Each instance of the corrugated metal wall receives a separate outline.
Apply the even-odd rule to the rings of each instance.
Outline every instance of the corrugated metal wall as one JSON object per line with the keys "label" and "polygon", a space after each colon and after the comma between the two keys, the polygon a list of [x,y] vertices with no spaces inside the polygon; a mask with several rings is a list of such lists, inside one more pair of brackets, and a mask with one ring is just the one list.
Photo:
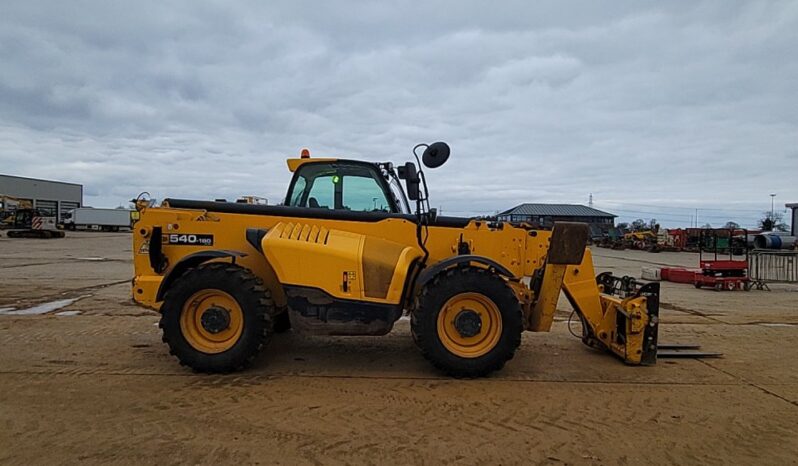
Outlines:
{"label": "corrugated metal wall", "polygon": [[54,200],[50,200],[36,199],[34,203],[34,207],[39,210],[43,214],[47,216],[56,216],[58,209],[58,201]]}
{"label": "corrugated metal wall", "polygon": [[59,221],[61,221],[62,223],[68,212],[77,208],[80,207],[80,203],[76,202],[68,201],[61,201],[59,208]]}

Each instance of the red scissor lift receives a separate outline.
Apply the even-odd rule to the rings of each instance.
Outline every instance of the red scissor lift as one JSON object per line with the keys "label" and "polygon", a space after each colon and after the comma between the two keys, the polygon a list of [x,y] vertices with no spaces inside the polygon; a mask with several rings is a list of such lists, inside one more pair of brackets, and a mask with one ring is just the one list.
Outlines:
{"label": "red scissor lift", "polygon": [[[750,290],[750,280],[748,274],[748,253],[747,240],[748,234],[747,230],[743,230],[743,240],[741,245],[735,245],[735,229],[707,229],[701,231],[701,235],[699,247],[699,262],[701,271],[695,274],[694,284],[696,288],[713,288],[719,291]],[[719,247],[720,239],[725,237],[718,234],[721,232],[727,232],[728,238],[724,248]],[[742,259],[736,259],[734,253],[741,250]],[[728,251],[728,258],[724,253]],[[712,249],[706,252],[707,247]]]}

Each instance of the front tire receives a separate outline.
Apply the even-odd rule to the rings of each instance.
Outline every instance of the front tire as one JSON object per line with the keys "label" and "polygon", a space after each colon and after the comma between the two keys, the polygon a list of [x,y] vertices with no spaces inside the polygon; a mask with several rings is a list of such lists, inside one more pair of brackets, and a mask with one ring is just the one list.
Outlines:
{"label": "front tire", "polygon": [[160,326],[163,332],[163,340],[181,363],[199,372],[224,373],[241,370],[250,364],[271,338],[274,306],[269,293],[259,278],[246,269],[226,263],[209,263],[190,270],[180,277],[166,293],[161,310]]}
{"label": "front tire", "polygon": [[423,354],[434,366],[448,374],[457,377],[480,377],[502,368],[513,356],[520,343],[523,326],[523,315],[518,299],[502,278],[485,269],[470,267],[450,269],[438,275],[421,290],[411,317],[411,327],[414,339]]}

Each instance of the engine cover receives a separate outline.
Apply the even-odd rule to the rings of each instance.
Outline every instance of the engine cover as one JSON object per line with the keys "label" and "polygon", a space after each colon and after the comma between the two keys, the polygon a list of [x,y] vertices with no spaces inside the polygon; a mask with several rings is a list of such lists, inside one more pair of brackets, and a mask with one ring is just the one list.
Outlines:
{"label": "engine cover", "polygon": [[421,257],[421,252],[416,245],[406,245],[373,236],[326,228],[310,224],[280,222],[261,239],[262,251],[274,269],[281,284],[286,287],[316,288],[336,299],[364,301],[380,304],[400,304],[408,272],[413,261]]}

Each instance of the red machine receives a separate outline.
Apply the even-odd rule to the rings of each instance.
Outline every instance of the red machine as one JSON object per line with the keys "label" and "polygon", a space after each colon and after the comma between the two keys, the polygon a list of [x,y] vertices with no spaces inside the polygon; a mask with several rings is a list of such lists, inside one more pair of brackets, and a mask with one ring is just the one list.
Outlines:
{"label": "red machine", "polygon": [[[707,229],[701,231],[699,251],[699,263],[701,271],[695,273],[694,284],[696,288],[708,287],[719,291],[724,290],[750,290],[750,280],[748,276],[748,265],[747,230],[742,230],[743,238],[740,247],[735,247],[735,230],[729,229]],[[734,252],[743,252],[742,259],[735,258]],[[719,258],[719,250],[724,251],[723,257]],[[725,232],[726,236],[719,234]],[[724,256],[728,253],[728,259]]]}
{"label": "red machine", "polygon": [[679,228],[680,229],[668,229],[667,232],[668,237],[667,241],[676,251],[680,251],[686,249],[688,244],[688,235],[687,230]]}

